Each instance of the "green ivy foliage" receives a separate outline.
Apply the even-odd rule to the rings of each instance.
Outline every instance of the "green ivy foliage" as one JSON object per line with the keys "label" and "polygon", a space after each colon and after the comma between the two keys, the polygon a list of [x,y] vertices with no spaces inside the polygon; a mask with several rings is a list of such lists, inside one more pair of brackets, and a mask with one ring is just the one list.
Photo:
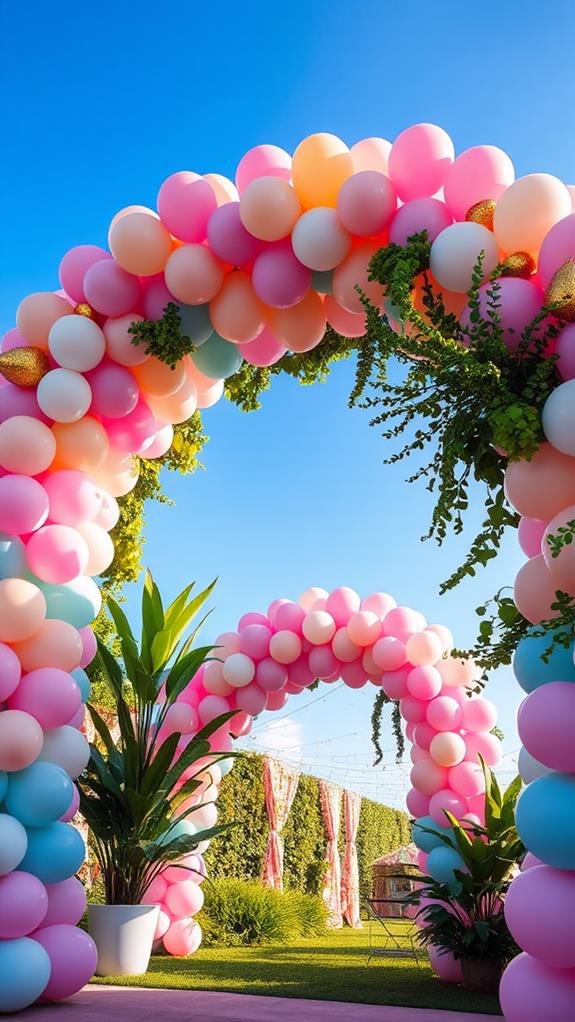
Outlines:
{"label": "green ivy foliage", "polygon": [[[205,855],[209,875],[213,877],[234,877],[245,880],[260,879],[269,830],[265,804],[262,756],[249,754],[236,761],[233,771],[222,782],[218,803],[220,823],[239,819],[239,825],[214,839]],[[284,832],[284,880],[286,889],[314,895],[321,891],[325,869],[326,839],[319,798],[319,780],[302,774]],[[364,900],[371,892],[373,860],[410,841],[410,823],[406,813],[363,798],[361,807],[357,841],[361,896]],[[340,831],[340,847],[343,852],[343,819]]]}

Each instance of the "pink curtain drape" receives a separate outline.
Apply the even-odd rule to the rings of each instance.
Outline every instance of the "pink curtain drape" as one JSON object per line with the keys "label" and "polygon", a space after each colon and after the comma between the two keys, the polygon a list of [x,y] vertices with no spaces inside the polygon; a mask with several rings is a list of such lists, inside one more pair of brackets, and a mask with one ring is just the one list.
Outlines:
{"label": "pink curtain drape", "polygon": [[359,900],[359,874],[357,852],[355,841],[357,833],[361,803],[361,796],[356,792],[345,790],[343,798],[343,805],[345,836],[345,850],[341,882],[341,909],[343,917],[350,927],[361,928]]}
{"label": "pink curtain drape", "polygon": [[327,854],[328,868],[323,893],[323,898],[328,910],[328,922],[330,926],[336,928],[342,926],[341,900],[341,876],[340,857],[338,847],[338,837],[340,825],[340,813],[341,789],[322,778],[319,783],[321,807],[327,836]]}
{"label": "pink curtain drape", "polygon": [[264,779],[266,806],[270,829],[263,869],[263,880],[266,885],[279,890],[283,890],[283,867],[284,849],[282,831],[287,819],[297,789],[300,773],[280,761],[265,757],[264,762]]}

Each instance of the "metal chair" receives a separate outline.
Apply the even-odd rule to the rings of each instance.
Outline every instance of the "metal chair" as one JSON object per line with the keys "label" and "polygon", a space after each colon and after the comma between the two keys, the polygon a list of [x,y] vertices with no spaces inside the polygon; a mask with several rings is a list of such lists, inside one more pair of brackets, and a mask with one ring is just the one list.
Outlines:
{"label": "metal chair", "polygon": [[[368,964],[373,957],[400,958],[413,958],[421,968],[420,958],[425,959],[425,953],[419,942],[419,928],[412,914],[414,909],[407,899],[411,889],[411,884],[406,884],[405,893],[397,892],[393,896],[367,899],[366,903],[369,926],[369,943]],[[374,938],[374,931],[376,927],[380,941]],[[391,878],[405,881],[404,875]]]}

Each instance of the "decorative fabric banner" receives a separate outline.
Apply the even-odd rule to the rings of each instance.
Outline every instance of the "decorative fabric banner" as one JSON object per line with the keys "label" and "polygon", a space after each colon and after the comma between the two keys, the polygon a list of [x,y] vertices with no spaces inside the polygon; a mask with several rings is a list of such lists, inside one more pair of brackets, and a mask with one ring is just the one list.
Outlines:
{"label": "decorative fabric banner", "polygon": [[327,853],[328,869],[323,893],[323,897],[328,910],[328,924],[334,928],[341,927],[343,922],[341,910],[341,876],[340,857],[338,847],[338,837],[340,825],[340,815],[341,789],[322,778],[319,783],[321,807],[327,835]]}
{"label": "decorative fabric banner", "polygon": [[357,833],[361,803],[361,797],[359,793],[345,790],[343,797],[343,804],[345,835],[345,850],[341,882],[341,909],[343,917],[350,927],[362,928],[360,917],[359,894],[359,873],[357,851],[355,841]]}
{"label": "decorative fabric banner", "polygon": [[287,819],[297,789],[300,772],[277,760],[265,757],[264,762],[264,778],[266,806],[270,826],[270,830],[263,870],[263,880],[266,885],[279,890],[283,890],[283,865],[284,849],[282,831]]}

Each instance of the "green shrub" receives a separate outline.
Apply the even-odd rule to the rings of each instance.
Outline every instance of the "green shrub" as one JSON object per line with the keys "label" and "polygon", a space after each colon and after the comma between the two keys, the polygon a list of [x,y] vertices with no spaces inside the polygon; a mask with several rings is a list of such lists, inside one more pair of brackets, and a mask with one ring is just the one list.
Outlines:
{"label": "green shrub", "polygon": [[235,946],[285,944],[300,936],[322,934],[325,930],[325,912],[320,897],[291,892],[283,893],[266,887],[258,881],[222,878],[204,883],[205,903],[198,919],[202,927],[205,946]]}

